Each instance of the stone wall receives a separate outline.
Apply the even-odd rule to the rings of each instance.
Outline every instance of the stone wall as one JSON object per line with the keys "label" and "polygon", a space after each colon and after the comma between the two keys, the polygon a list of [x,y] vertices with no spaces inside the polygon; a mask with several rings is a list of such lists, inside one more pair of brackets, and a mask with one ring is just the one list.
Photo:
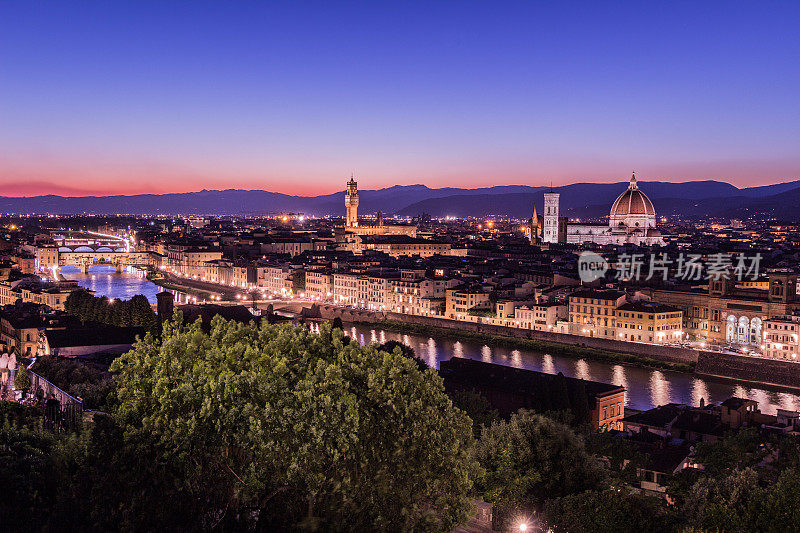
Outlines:
{"label": "stone wall", "polygon": [[698,360],[697,350],[599,338],[524,329],[459,321],[443,318],[400,314],[391,312],[379,312],[351,309],[325,305],[314,305],[302,313],[309,318],[318,318],[330,320],[338,316],[344,322],[355,322],[376,323],[386,320],[436,327],[523,339],[536,340],[574,346],[582,346],[619,353],[631,354],[671,363],[692,363]]}
{"label": "stone wall", "polygon": [[696,373],[704,376],[719,377],[744,381],[754,382],[789,388],[800,389],[800,363],[740,355],[704,351],[700,352],[696,369]]}

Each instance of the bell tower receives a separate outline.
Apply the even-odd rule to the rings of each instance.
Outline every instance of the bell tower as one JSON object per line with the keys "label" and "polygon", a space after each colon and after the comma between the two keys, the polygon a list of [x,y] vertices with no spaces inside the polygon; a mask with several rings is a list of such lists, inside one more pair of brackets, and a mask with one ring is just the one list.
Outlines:
{"label": "bell tower", "polygon": [[358,227],[358,220],[357,211],[359,200],[357,188],[357,183],[352,174],[350,181],[347,183],[345,196],[346,218],[345,227]]}
{"label": "bell tower", "polygon": [[547,243],[555,243],[559,242],[559,194],[552,191],[544,194],[544,218],[543,241]]}
{"label": "bell tower", "polygon": [[769,292],[768,297],[771,302],[788,303],[796,300],[796,291],[798,275],[796,273],[786,269],[776,269],[768,273],[769,285]]}

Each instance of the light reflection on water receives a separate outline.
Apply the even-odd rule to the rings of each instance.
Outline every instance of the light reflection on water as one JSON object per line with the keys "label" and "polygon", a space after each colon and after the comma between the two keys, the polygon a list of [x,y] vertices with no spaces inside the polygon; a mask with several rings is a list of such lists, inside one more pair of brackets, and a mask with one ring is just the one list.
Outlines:
{"label": "light reflection on water", "polygon": [[589,365],[585,359],[580,359],[575,362],[575,376],[581,379],[588,380],[592,380],[592,378],[589,369]]}
{"label": "light reflection on water", "polygon": [[485,345],[481,347],[481,356],[483,361],[486,362],[493,362],[492,359],[492,351],[490,347],[486,345]]}
{"label": "light reflection on water", "polygon": [[627,380],[624,367],[621,365],[617,364],[612,367],[613,373],[611,383],[614,385],[623,387],[627,388],[628,386]]}
{"label": "light reflection on water", "polygon": [[[411,346],[427,364],[438,367],[439,362],[454,356],[463,357],[555,374],[560,371],[565,375],[615,384],[627,388],[626,406],[637,409],[645,409],[671,402],[698,405],[701,398],[707,403],[711,402],[718,403],[732,396],[747,398],[757,401],[762,412],[773,414],[779,408],[800,411],[800,397],[790,393],[772,391],[730,382],[711,380],[684,373],[622,365],[556,355],[538,353],[533,351],[495,347],[468,341],[457,341],[447,338],[394,333],[383,330],[374,330],[381,343],[394,339]],[[373,339],[372,329],[364,326],[355,326],[354,331],[369,333],[364,339]]]}
{"label": "light reflection on water", "polygon": [[[438,367],[439,362],[454,356],[470,358],[555,374],[560,371],[569,376],[599,381],[627,387],[626,405],[636,409],[644,409],[672,402],[698,405],[702,397],[706,403],[722,401],[731,396],[748,398],[758,402],[761,410],[772,415],[777,409],[800,410],[800,397],[792,393],[772,391],[728,382],[704,379],[688,374],[635,367],[539,353],[525,350],[511,350],[463,341],[394,333],[357,326],[350,329],[351,337],[362,343],[376,341],[382,344],[389,340],[398,340],[412,347],[429,365]],[[151,303],[155,303],[155,295],[163,289],[148,280],[140,273],[116,273],[113,268],[97,266],[88,275],[66,267],[61,273],[68,279],[77,280],[80,286],[93,290],[97,295],[111,298],[128,299],[137,294],[144,294]]]}
{"label": "light reflection on water", "polygon": [[84,274],[76,267],[62,267],[61,272],[66,279],[78,281],[79,286],[92,290],[98,296],[105,296],[111,299],[127,300],[138,294],[143,294],[151,304],[156,302],[156,294],[164,290],[147,279],[143,271],[117,273],[114,267],[103,265],[91,267],[89,274]]}
{"label": "light reflection on water", "polygon": [[651,404],[655,406],[660,405],[664,405],[671,402],[670,389],[670,384],[669,382],[661,371],[656,370],[651,372],[650,381]]}

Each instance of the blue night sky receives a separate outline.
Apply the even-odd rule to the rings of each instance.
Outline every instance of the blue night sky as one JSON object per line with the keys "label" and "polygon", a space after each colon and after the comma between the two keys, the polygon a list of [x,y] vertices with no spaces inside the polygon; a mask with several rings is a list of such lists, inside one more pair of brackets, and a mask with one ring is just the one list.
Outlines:
{"label": "blue night sky", "polygon": [[363,189],[418,182],[434,187],[625,180],[633,169],[645,180],[721,179],[744,187],[800,177],[800,3],[794,2],[297,2],[45,2],[0,0],[0,195],[167,192],[219,188],[256,188],[300,194],[319,194],[337,191],[354,170]]}

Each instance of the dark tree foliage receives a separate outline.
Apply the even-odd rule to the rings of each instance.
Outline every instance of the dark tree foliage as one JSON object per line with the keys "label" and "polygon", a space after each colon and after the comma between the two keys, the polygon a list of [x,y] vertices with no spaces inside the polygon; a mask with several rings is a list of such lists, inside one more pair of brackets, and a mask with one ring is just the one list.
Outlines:
{"label": "dark tree foliage", "polygon": [[179,312],[159,338],[149,334],[130,352],[115,361],[115,406],[110,415],[96,414],[88,430],[78,434],[44,431],[39,410],[0,404],[0,495],[0,529],[14,531],[414,531],[450,531],[469,516],[469,491],[479,467],[471,456],[473,440],[470,419],[452,404],[436,371],[420,371],[409,357],[356,343],[344,344],[340,330],[331,334],[327,325],[320,336],[290,325],[245,325],[215,317],[209,334],[202,331],[200,322],[184,326]]}
{"label": "dark tree foliage", "polygon": [[583,438],[566,425],[531,411],[522,410],[512,416],[510,420],[497,422],[484,429],[476,447],[476,456],[485,472],[477,484],[485,499],[495,504],[495,528],[506,528],[516,515],[539,508],[549,499],[565,496],[599,488],[605,473],[601,462],[586,451]]}
{"label": "dark tree foliage", "polygon": [[620,533],[661,532],[675,531],[677,523],[674,516],[667,510],[660,498],[630,493],[627,489],[612,488],[602,490],[591,490],[549,500],[545,506],[543,518],[549,528],[557,532],[580,533],[590,533],[611,531]]}
{"label": "dark tree foliage", "polygon": [[101,410],[105,408],[108,395],[112,392],[114,385],[111,375],[98,369],[78,361],[52,356],[44,356],[37,359],[32,370],[71,395],[79,397],[84,401],[84,408],[94,410]]}
{"label": "dark tree foliage", "polygon": [[130,327],[141,327],[148,331],[155,332],[158,322],[155,314],[145,296],[141,295],[134,296],[129,300],[117,300],[111,301],[105,297],[97,297],[85,290],[81,289],[69,294],[65,301],[65,311],[77,317],[84,322],[97,322],[113,326]]}
{"label": "dark tree foliage", "polygon": [[8,425],[8,426],[17,428],[34,429],[38,428],[41,424],[43,412],[40,406],[31,406],[8,401],[0,401],[0,427]]}
{"label": "dark tree foliage", "polygon": [[55,507],[58,484],[56,464],[58,442],[55,435],[40,429],[34,429],[9,425],[7,421],[0,429],[0,505],[0,529],[7,531],[39,531],[49,524],[50,517],[46,514]]}
{"label": "dark tree foliage", "polygon": [[675,510],[685,522],[700,530],[735,532],[761,531],[768,532],[795,530],[797,510],[800,506],[800,470],[798,466],[800,444],[794,436],[773,436],[766,438],[755,428],[746,428],[717,442],[697,445],[695,458],[706,467],[702,471],[686,470],[675,476],[668,488],[668,494],[675,503]]}
{"label": "dark tree foliage", "polygon": [[473,425],[473,432],[477,438],[480,436],[483,427],[487,427],[500,419],[499,413],[495,410],[484,396],[480,392],[473,390],[462,390],[453,392],[448,394],[456,407],[462,409],[472,419]]}

